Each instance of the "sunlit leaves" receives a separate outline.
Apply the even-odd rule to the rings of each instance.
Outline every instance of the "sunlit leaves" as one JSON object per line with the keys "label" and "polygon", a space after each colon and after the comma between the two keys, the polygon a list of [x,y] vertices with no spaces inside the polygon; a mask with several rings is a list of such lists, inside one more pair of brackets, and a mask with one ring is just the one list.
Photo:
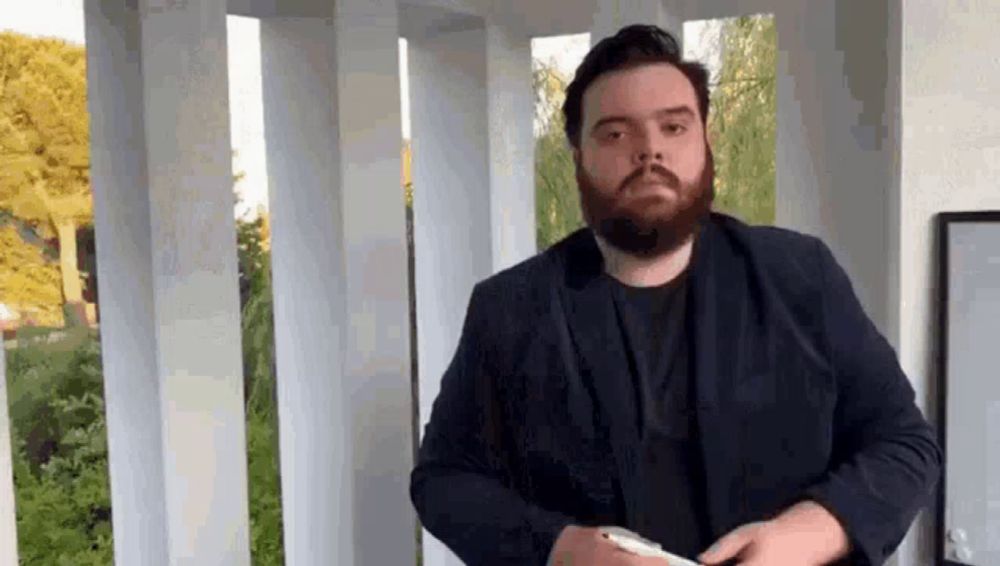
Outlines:
{"label": "sunlit leaves", "polygon": [[713,87],[709,125],[716,166],[716,208],[733,214],[751,223],[773,224],[775,215],[776,56],[776,32],[772,16],[750,16],[726,20],[721,27],[720,43],[722,62],[717,83]]}

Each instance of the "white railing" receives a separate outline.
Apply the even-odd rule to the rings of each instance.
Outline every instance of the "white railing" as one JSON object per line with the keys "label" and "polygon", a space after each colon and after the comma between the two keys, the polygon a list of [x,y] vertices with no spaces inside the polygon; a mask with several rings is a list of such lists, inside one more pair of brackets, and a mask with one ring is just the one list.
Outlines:
{"label": "white railing", "polygon": [[8,410],[6,370],[6,347],[0,337],[0,566],[16,566],[18,562],[17,544],[15,502],[12,463],[13,459],[11,440],[10,421],[8,417]]}

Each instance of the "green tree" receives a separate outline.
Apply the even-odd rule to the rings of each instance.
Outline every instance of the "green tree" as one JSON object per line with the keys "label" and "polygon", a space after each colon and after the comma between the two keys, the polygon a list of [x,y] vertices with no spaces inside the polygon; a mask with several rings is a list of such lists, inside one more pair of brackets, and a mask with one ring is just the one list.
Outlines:
{"label": "green tree", "polygon": [[22,565],[106,565],[112,562],[111,510],[108,479],[107,446],[99,345],[94,331],[78,327],[57,343],[25,339],[9,352],[7,372],[13,456],[19,555]]}
{"label": "green tree", "polygon": [[749,223],[773,224],[775,216],[776,53],[776,31],[773,17],[757,15],[726,20],[720,28],[721,68],[712,92],[710,117],[708,126],[713,145],[716,168],[717,209],[737,215]]}
{"label": "green tree", "polygon": [[88,114],[86,104],[85,49],[60,40],[30,38],[11,32],[0,32],[0,211],[29,225],[44,238],[57,238],[63,302],[75,312],[82,313],[82,281],[77,263],[76,234],[78,227],[93,223],[89,175]]}
{"label": "green tree", "polygon": [[568,81],[553,65],[535,61],[533,68],[533,84],[535,95],[535,172],[536,234],[538,249],[543,250],[578,228],[584,225],[575,175],[575,169],[571,152],[564,133],[564,119],[561,109]]}

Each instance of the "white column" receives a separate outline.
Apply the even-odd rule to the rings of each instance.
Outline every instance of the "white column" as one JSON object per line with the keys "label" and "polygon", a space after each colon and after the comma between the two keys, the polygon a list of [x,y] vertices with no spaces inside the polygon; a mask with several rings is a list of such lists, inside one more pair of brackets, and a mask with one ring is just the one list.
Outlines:
{"label": "white column", "polygon": [[415,516],[407,494],[412,463],[412,437],[407,264],[403,192],[400,182],[400,110],[398,56],[398,18],[395,4],[350,0],[336,3],[329,17],[264,19],[261,28],[264,100],[272,222],[272,251],[285,548],[287,564],[412,564],[415,559]]}
{"label": "white column", "polygon": [[109,467],[115,559],[118,565],[138,564],[165,565],[169,563],[168,539],[163,472],[163,451],[155,321],[148,182],[147,178],[142,79],[138,54],[140,27],[138,10],[120,2],[89,0],[85,6],[91,164],[101,326],[102,363],[109,449]]}
{"label": "white column", "polygon": [[337,191],[338,158],[333,81],[333,27],[323,19],[265,19],[261,21],[261,51],[266,144],[271,223],[271,248],[277,378],[285,561],[290,565],[352,563],[351,542],[353,538],[350,441],[342,400],[344,311],[340,200]]}
{"label": "white column", "polygon": [[537,249],[536,234],[533,119],[534,113],[534,95],[532,91],[532,68],[530,37],[510,27],[487,22],[484,32],[486,45],[486,112],[488,116],[488,153],[490,204],[490,225],[492,229],[492,268],[494,272],[507,268],[535,254]]}
{"label": "white column", "polygon": [[415,562],[415,512],[409,498],[409,477],[413,466],[412,402],[409,301],[404,193],[400,182],[401,162],[401,138],[398,10],[396,1],[343,0],[335,3],[338,133],[340,137],[341,183],[347,335],[344,370],[351,418],[353,461],[354,517],[356,549],[354,565],[407,564]]}
{"label": "white column", "polygon": [[138,10],[121,1],[89,0],[86,5],[93,186],[101,303],[102,339],[116,564],[250,564],[241,349],[227,89],[225,3],[220,0],[191,3],[139,2]]}
{"label": "white column", "polygon": [[[418,354],[420,379],[420,437],[439,389],[441,378],[455,350],[472,287],[476,282],[535,254],[534,174],[530,38],[511,27],[488,22],[454,31],[417,34],[409,38],[410,91],[412,124]],[[442,544],[425,531],[423,541],[425,565],[461,564]]]}
{"label": "white column", "polygon": [[[493,270],[489,179],[490,171],[487,154],[486,74],[483,29],[475,29],[425,37],[409,37],[409,62],[413,159],[412,163],[415,272],[419,385],[419,436],[422,440],[432,405],[440,388],[440,380],[455,350],[471,289],[477,281],[489,275]],[[425,529],[422,540],[424,566],[461,566],[462,562]]]}
{"label": "white column", "polygon": [[614,35],[620,28],[633,24],[647,24],[656,25],[670,32],[681,44],[683,40],[683,15],[672,9],[668,10],[664,4],[663,0],[600,0],[596,4],[591,32],[591,45],[596,45],[601,39]]}
{"label": "white column", "polygon": [[5,352],[2,336],[0,336],[0,566],[16,566],[18,562],[15,502],[12,463],[13,458],[8,410],[6,367]]}

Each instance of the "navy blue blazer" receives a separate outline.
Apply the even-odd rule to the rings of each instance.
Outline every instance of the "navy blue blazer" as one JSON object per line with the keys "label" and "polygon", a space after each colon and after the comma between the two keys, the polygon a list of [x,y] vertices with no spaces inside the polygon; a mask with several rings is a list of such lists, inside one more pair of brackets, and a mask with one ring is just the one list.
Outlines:
{"label": "navy blue blazer", "polygon": [[[706,510],[714,538],[744,523],[772,517],[799,500],[812,499],[825,507],[843,523],[854,549],[847,563],[881,565],[898,545],[920,508],[930,502],[940,473],[941,454],[933,431],[914,403],[914,393],[892,349],[863,310],[844,271],[821,240],[784,229],[750,226],[715,212],[702,223],[691,264],[689,302],[699,439],[706,478]],[[633,526],[641,481],[638,466],[638,412],[629,379],[626,349],[616,324],[601,255],[591,230],[583,228],[539,254],[474,286],[457,350],[442,380],[411,476],[410,496],[424,527],[470,565],[544,565],[556,537],[566,524]]]}

